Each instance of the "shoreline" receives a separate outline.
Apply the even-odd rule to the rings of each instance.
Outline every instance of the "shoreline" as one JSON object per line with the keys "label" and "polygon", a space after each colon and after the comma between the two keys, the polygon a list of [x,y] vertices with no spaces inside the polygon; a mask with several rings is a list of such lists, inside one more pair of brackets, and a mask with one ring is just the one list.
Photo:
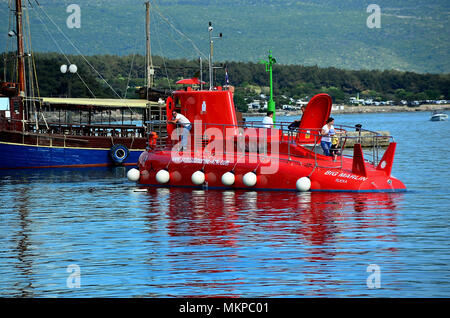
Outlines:
{"label": "shoreline", "polygon": [[[424,112],[431,112],[437,110],[441,110],[443,111],[450,110],[450,104],[425,104],[413,107],[405,106],[357,106],[343,105],[345,109],[332,109],[331,112],[333,114],[344,114],[367,113],[378,113],[411,112],[415,112],[419,111]],[[278,116],[297,116],[301,113],[298,111],[277,111],[276,114]],[[242,113],[243,117],[261,117],[265,116],[265,113]]]}

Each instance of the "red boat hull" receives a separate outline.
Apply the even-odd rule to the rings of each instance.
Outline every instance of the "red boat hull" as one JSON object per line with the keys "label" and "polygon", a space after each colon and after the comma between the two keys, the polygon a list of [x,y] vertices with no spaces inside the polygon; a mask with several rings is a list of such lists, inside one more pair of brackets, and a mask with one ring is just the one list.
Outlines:
{"label": "red boat hull", "polygon": [[[233,189],[284,191],[297,191],[296,182],[303,177],[308,177],[311,182],[310,191],[335,191],[358,192],[401,192],[407,189],[401,181],[372,165],[366,163],[366,176],[353,173],[353,160],[349,158],[343,158],[341,168],[341,162],[334,162],[327,158],[317,161],[313,158],[301,158],[301,160],[289,160],[287,155],[279,154],[275,164],[274,159],[266,156],[251,156],[247,154],[244,161],[243,156],[235,155],[231,158],[227,158],[217,155],[213,157],[205,157],[197,156],[193,153],[177,153],[169,151],[160,151],[156,152],[144,152],[139,161],[140,178],[138,184],[149,186],[164,186]],[[167,170],[170,176],[169,182],[162,184],[157,181],[156,174],[161,170]],[[255,186],[247,186],[244,181],[244,175],[253,171],[257,177]],[[233,185],[224,185],[222,178],[223,174],[233,171],[235,177]],[[192,179],[192,175],[199,170],[204,173],[205,181],[201,184],[195,184]]]}

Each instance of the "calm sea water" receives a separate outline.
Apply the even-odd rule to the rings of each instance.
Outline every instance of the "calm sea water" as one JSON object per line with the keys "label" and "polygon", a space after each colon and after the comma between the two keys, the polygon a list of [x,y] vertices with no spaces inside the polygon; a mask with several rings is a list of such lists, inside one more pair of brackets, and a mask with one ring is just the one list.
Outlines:
{"label": "calm sea water", "polygon": [[449,148],[450,122],[430,122],[428,113],[414,113],[335,115],[336,125],[362,123],[364,128],[391,131],[398,144],[393,174],[406,184],[409,192],[400,194],[360,194],[212,191],[153,188],[148,192],[135,192],[136,186],[125,178],[126,169],[61,169],[6,171],[0,172],[0,297],[183,297],[196,296],[287,297],[337,297],[350,296],[373,297],[450,297],[450,239],[449,220],[450,197]]}

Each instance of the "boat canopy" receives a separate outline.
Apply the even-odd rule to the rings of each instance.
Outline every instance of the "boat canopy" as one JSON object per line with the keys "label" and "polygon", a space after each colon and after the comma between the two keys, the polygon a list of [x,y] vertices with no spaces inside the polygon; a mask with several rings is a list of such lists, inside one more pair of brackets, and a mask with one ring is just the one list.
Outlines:
{"label": "boat canopy", "polygon": [[176,84],[193,85],[207,84],[203,81],[201,81],[197,78],[195,77],[193,78],[187,79],[183,79],[176,82]]}
{"label": "boat canopy", "polygon": [[49,104],[62,106],[66,105],[70,107],[77,106],[89,106],[93,107],[116,108],[145,108],[149,105],[157,105],[157,102],[154,102],[143,99],[103,99],[81,98],[60,98],[46,97],[42,97],[40,101],[44,104]]}

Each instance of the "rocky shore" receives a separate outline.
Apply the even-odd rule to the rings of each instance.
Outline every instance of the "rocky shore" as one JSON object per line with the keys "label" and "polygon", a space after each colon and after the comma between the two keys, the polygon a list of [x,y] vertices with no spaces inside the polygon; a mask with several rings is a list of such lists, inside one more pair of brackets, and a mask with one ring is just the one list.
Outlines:
{"label": "rocky shore", "polygon": [[424,104],[422,105],[413,107],[405,106],[349,106],[345,105],[343,110],[332,110],[332,113],[338,114],[353,113],[374,113],[395,112],[408,112],[425,111],[431,112],[436,110],[440,110],[444,111],[446,110],[450,110],[450,104]]}

